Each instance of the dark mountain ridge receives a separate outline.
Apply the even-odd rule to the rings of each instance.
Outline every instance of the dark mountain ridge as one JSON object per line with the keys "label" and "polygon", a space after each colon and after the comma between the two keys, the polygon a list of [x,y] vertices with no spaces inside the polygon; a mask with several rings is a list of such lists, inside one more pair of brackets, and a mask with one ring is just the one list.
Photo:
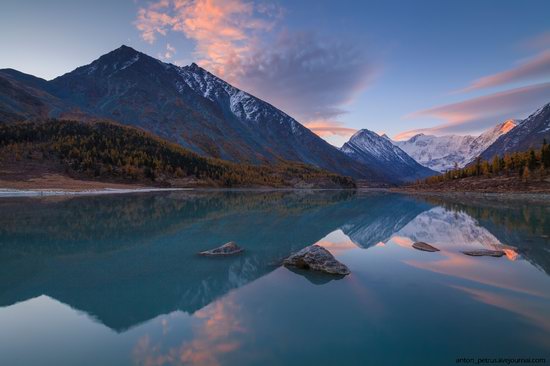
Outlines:
{"label": "dark mountain ridge", "polygon": [[487,160],[492,159],[495,155],[502,156],[507,153],[525,151],[531,149],[539,149],[542,145],[544,140],[550,141],[550,103],[547,103],[529,116],[529,117],[521,121],[516,127],[506,134],[501,136],[480,155],[481,159]]}

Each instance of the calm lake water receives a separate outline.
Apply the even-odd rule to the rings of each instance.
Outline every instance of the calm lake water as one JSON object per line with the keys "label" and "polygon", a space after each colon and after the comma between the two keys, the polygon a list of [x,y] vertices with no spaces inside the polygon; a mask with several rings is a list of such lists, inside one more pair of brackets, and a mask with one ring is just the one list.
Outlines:
{"label": "calm lake water", "polygon": [[[0,365],[407,365],[455,365],[457,358],[550,358],[550,206],[521,202],[508,203],[488,200],[449,201],[440,198],[424,199],[395,194],[327,191],[323,192],[203,192],[153,193],[88,197],[12,198],[0,199]],[[342,279],[293,271],[276,265],[282,258],[314,242],[325,247],[350,268],[352,274]],[[228,258],[203,258],[195,253],[218,246],[232,240],[246,249],[242,255]],[[463,249],[505,249],[505,257],[467,257]],[[416,241],[425,241],[442,249],[435,254],[416,250],[410,246]]]}

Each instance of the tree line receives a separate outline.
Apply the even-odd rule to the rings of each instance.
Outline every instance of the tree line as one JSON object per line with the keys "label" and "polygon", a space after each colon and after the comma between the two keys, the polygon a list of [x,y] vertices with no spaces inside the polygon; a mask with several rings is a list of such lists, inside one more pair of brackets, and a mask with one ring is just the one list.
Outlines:
{"label": "tree line", "polygon": [[430,184],[471,177],[484,177],[488,178],[498,176],[518,176],[524,180],[539,178],[543,178],[548,175],[550,167],[550,146],[545,139],[539,150],[531,149],[521,152],[506,153],[502,156],[496,155],[490,160],[484,160],[478,157],[471,163],[463,168],[455,168],[437,176],[430,177],[418,184],[426,183]]}

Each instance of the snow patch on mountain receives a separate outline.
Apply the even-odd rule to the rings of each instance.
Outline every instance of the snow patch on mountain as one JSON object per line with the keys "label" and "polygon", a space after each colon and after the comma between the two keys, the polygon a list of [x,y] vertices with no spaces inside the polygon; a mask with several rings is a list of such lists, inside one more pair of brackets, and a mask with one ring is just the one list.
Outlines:
{"label": "snow patch on mountain", "polygon": [[135,53],[137,54],[131,59],[123,63],[119,70],[123,70],[127,68],[132,65],[139,60],[139,54]]}
{"label": "snow patch on mountain", "polygon": [[[230,109],[235,116],[241,120],[253,123],[257,123],[262,120],[269,120],[273,123],[277,123],[289,127],[294,134],[300,133],[302,127],[299,123],[289,116],[257,98],[243,91],[236,88],[193,63],[192,65],[176,68],[183,81],[187,86],[213,102],[220,104],[228,100]],[[183,93],[183,86],[176,81],[177,88]]]}

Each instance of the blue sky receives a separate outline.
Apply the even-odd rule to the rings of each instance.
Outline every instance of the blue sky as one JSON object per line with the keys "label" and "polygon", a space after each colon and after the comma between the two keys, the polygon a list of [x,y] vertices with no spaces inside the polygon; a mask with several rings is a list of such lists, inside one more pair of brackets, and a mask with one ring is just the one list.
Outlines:
{"label": "blue sky", "polygon": [[409,130],[402,138],[418,132],[438,134],[460,133],[478,133],[507,118],[522,118],[550,99],[550,1],[328,1],[168,0],[140,1],[23,1],[3,0],[0,13],[1,68],[8,67],[49,79],[88,63],[105,53],[125,44],[168,62],[186,64],[195,61],[223,78],[279,107],[337,146],[343,143],[354,130],[365,128],[395,136]]}

